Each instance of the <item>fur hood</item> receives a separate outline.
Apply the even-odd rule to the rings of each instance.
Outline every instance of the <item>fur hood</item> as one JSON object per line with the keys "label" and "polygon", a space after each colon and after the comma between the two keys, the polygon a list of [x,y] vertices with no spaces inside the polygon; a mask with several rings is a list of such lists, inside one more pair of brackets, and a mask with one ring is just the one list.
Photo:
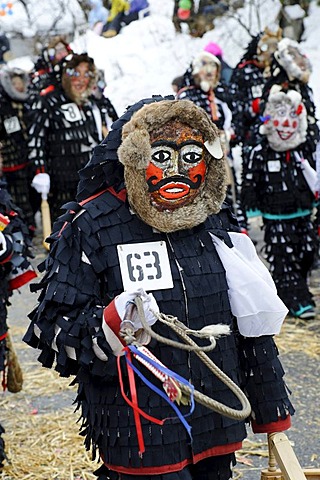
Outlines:
{"label": "fur hood", "polygon": [[[124,177],[130,205],[143,221],[160,231],[169,232],[191,228],[205,221],[208,215],[219,212],[226,193],[227,178],[225,160],[222,152],[218,130],[204,110],[198,107],[192,102],[188,100],[176,100],[172,101],[164,100],[165,101],[145,105],[133,115],[131,120],[122,128],[122,143],[118,150],[119,161],[124,165]],[[200,190],[198,195],[191,204],[183,206],[172,211],[161,212],[151,205],[145,176],[145,172],[151,158],[150,133],[161,131],[163,126],[171,120],[178,120],[201,133],[204,139],[205,151],[205,159],[207,170],[205,181]]]}
{"label": "fur hood", "polygon": [[[19,102],[25,102],[28,98],[28,93],[29,77],[27,72],[23,70],[16,68],[10,68],[4,67],[0,73],[0,82],[6,94],[13,100]],[[12,77],[19,76],[22,80],[26,86],[25,92],[20,92],[16,90],[13,86],[12,81]]]}
{"label": "fur hood", "polygon": [[[290,81],[296,79],[304,83],[308,82],[310,74],[312,71],[312,67],[310,62],[301,50],[301,47],[298,42],[288,38],[283,38],[278,44],[277,50],[275,51],[274,56],[279,65],[284,69]],[[300,68],[300,67],[292,57],[290,53],[290,48],[297,51],[301,56],[305,57],[306,67],[305,71]]]}

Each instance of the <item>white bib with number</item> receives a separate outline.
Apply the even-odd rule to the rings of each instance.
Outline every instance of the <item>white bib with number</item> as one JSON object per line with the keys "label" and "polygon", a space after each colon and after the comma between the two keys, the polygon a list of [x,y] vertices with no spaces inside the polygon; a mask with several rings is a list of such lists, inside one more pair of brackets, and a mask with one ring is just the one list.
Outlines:
{"label": "white bib with number", "polygon": [[66,120],[70,122],[75,122],[81,120],[81,113],[78,106],[74,103],[69,103],[67,104],[61,105],[61,110],[62,110]]}
{"label": "white bib with number", "polygon": [[166,244],[163,240],[156,242],[152,242],[118,245],[117,247],[124,290],[132,290],[140,287],[147,291],[173,288],[173,282],[169,259]]}

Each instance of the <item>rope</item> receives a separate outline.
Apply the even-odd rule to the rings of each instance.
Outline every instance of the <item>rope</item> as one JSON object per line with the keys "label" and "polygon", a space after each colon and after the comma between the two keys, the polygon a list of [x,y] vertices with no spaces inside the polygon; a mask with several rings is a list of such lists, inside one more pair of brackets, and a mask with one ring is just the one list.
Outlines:
{"label": "rope", "polygon": [[193,393],[194,397],[197,402],[226,417],[238,420],[245,420],[251,414],[251,407],[247,398],[239,387],[220,369],[215,364],[208,356],[205,352],[213,350],[216,345],[216,339],[210,335],[210,345],[203,347],[198,346],[187,334],[190,333],[199,337],[204,337],[208,338],[210,334],[204,331],[194,331],[189,329],[175,317],[153,312],[159,321],[169,326],[185,343],[177,342],[162,336],[153,331],[151,327],[147,323],[144,312],[142,300],[138,295],[135,300],[135,305],[130,304],[125,320],[121,329],[121,334],[128,345],[132,344],[139,345],[134,333],[133,326],[129,320],[132,310],[136,306],[143,328],[150,336],[158,341],[170,346],[194,352],[202,361],[217,377],[222,382],[230,389],[241,403],[242,409],[237,410],[227,406],[207,396],[196,390],[191,392],[191,388],[179,382],[179,387],[183,393],[190,395]]}

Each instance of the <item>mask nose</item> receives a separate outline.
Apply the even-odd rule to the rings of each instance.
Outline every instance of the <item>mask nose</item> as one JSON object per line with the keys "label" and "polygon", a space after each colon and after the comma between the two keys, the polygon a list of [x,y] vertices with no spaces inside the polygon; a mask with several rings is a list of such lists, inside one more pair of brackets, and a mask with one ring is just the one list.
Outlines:
{"label": "mask nose", "polygon": [[288,119],[285,119],[284,123],[283,121],[283,126],[285,127],[289,127],[290,125]]}

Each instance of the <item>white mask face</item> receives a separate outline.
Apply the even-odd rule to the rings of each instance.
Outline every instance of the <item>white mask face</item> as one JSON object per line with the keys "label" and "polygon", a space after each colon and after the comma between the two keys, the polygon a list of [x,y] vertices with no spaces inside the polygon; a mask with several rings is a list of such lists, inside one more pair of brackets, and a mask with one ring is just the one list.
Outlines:
{"label": "white mask face", "polygon": [[304,114],[301,116],[302,111],[290,102],[279,101],[281,102],[275,104],[271,113],[269,109],[269,113],[268,127],[265,129],[267,138],[271,147],[276,151],[284,151],[295,148],[305,140],[301,130],[302,125],[300,120],[304,119]]}

